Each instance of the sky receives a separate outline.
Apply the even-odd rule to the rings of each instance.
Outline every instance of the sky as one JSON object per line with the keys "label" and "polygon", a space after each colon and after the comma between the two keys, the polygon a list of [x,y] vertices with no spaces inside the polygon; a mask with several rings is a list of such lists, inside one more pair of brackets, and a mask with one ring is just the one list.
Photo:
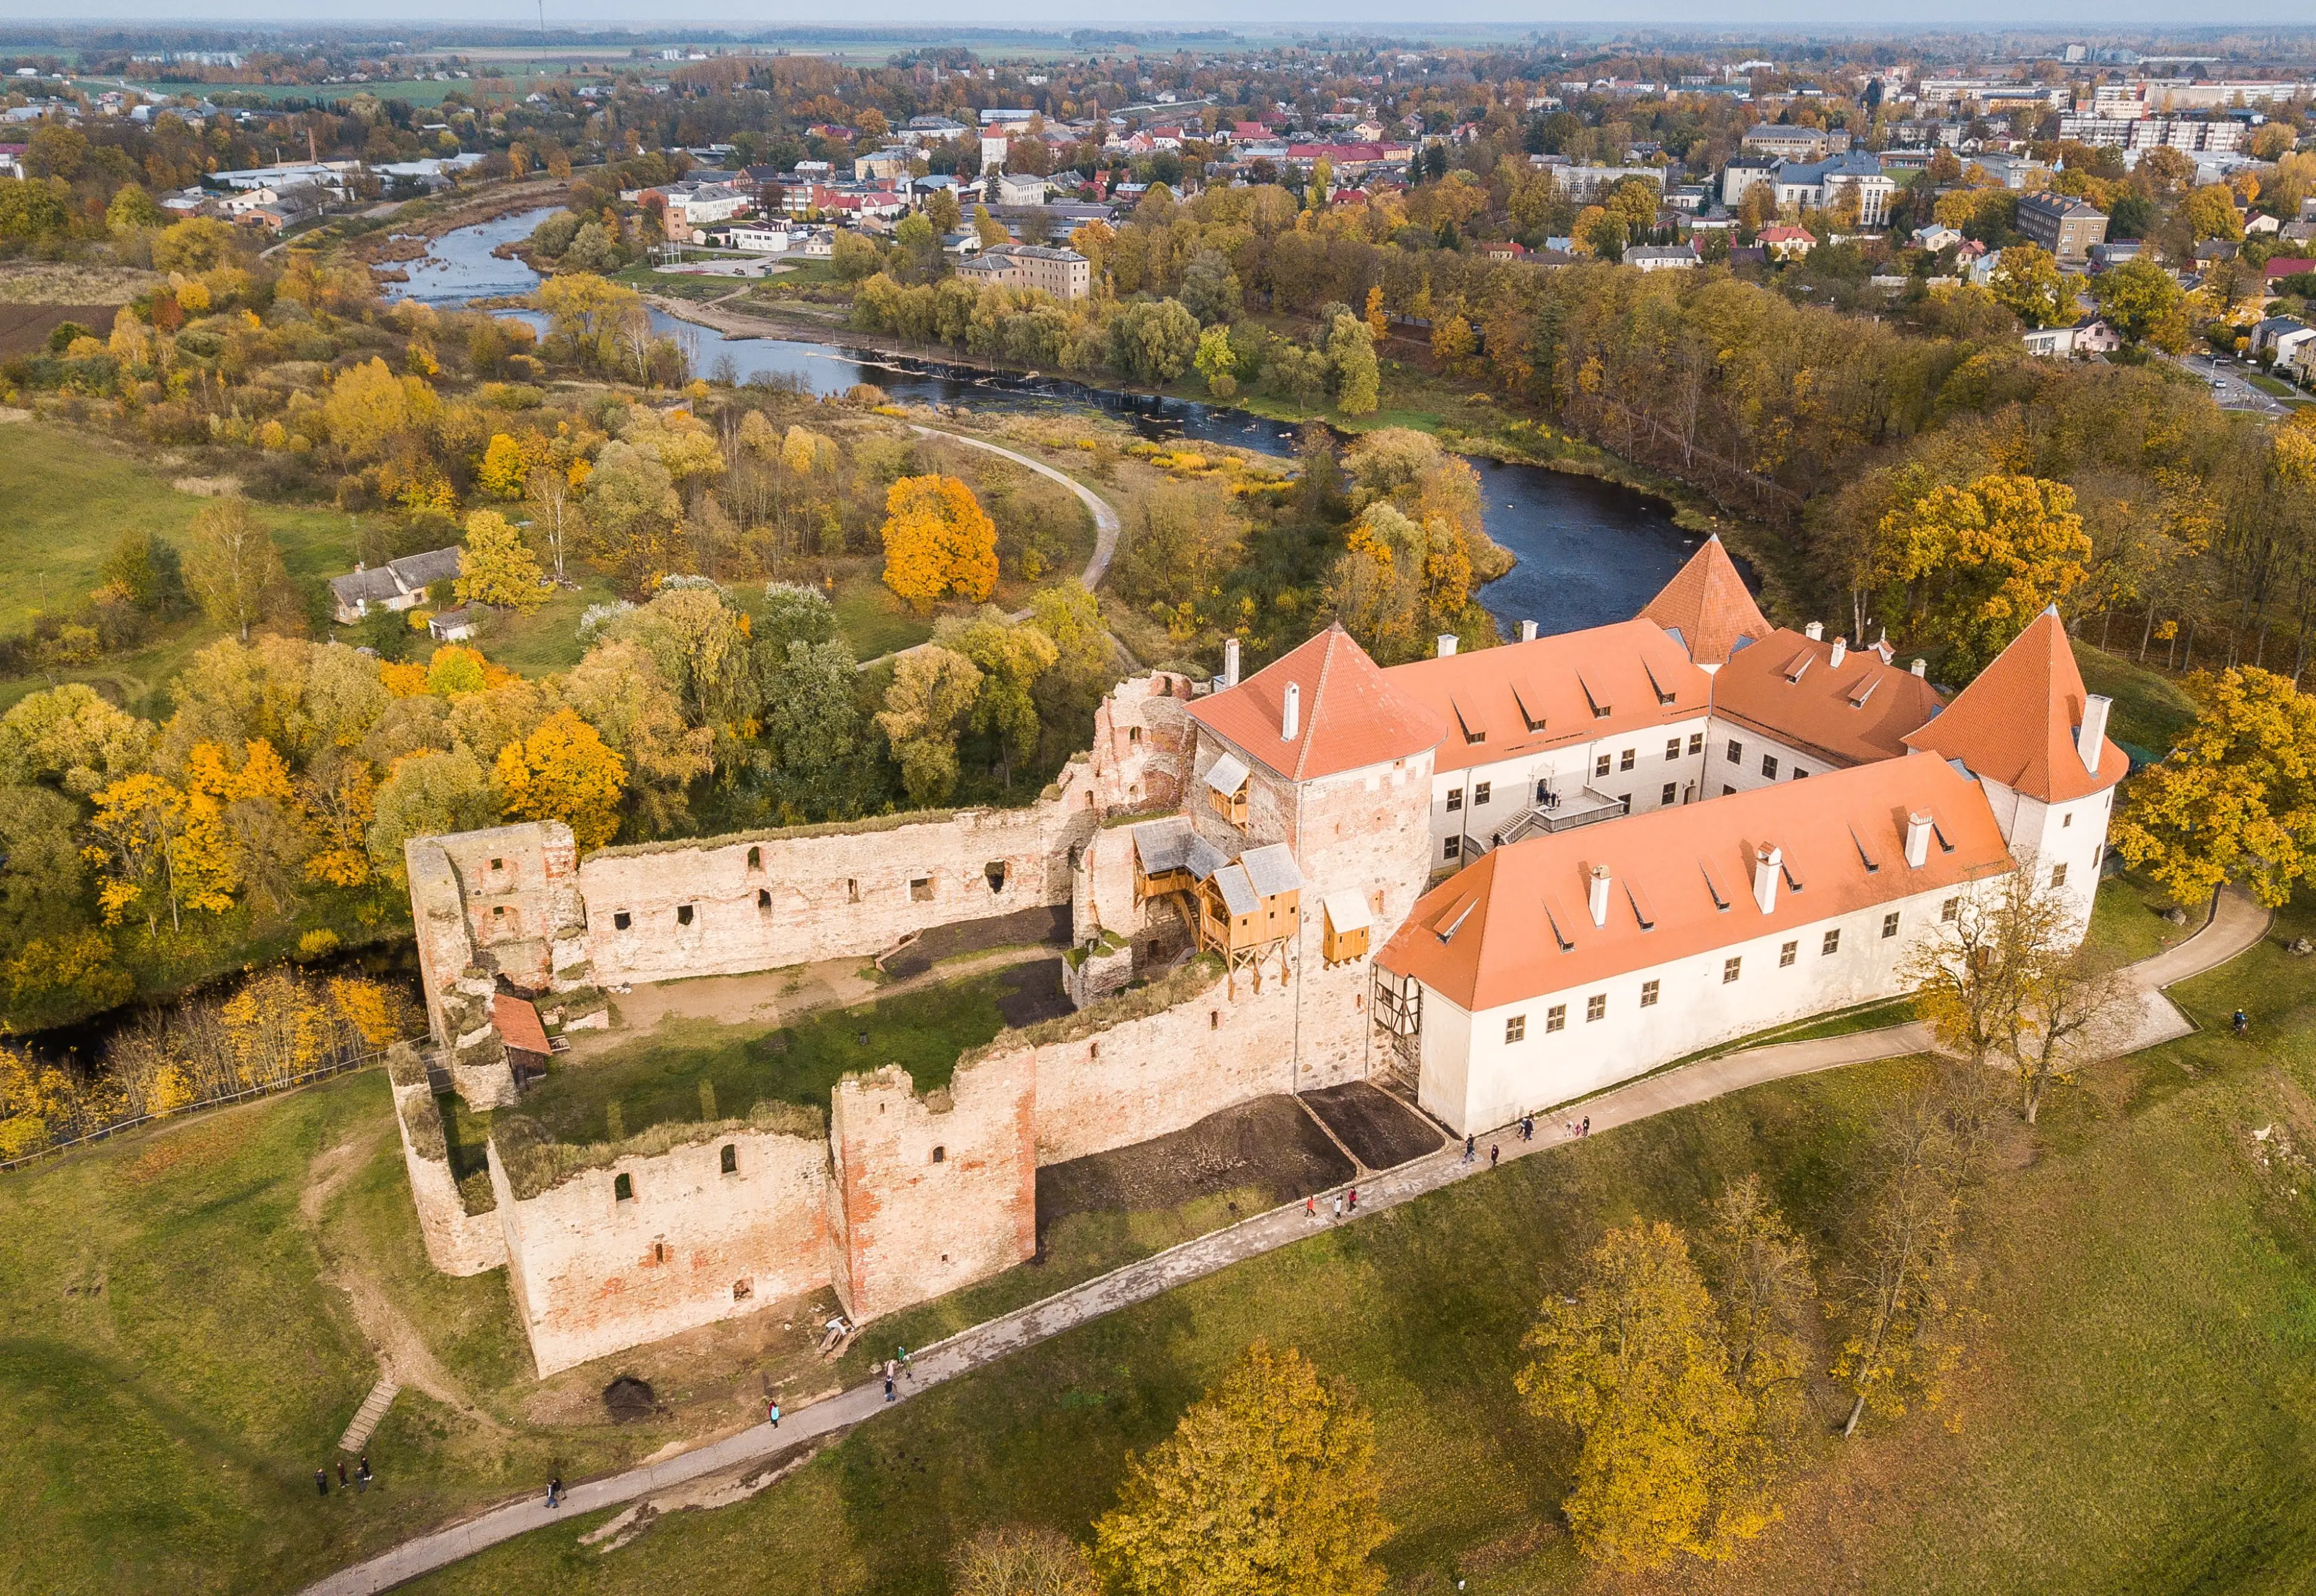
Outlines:
{"label": "sky", "polygon": [[[1545,28],[1578,26],[1862,30],[1933,28],[2080,29],[2087,37],[2148,27],[2310,26],[2316,17],[2307,0],[2220,0],[2184,6],[2176,0],[1944,0],[1931,11],[1912,0],[1464,0],[1414,4],[1406,0],[1171,0],[1162,9],[1090,7],[1081,0],[1013,0],[979,13],[962,10],[951,0],[848,0],[844,5],[774,6],[759,0],[682,0],[656,4],[630,0],[547,0],[549,26],[631,28],[662,36],[680,34],[686,23],[730,28],[974,24],[991,27],[1213,27],[1341,31],[1354,28],[1403,34],[1456,22]],[[477,0],[457,5],[435,0],[95,0],[67,9],[53,0],[0,0],[0,20],[70,22],[143,20],[184,24],[247,22],[363,26],[451,22],[513,27],[536,24],[536,0]]]}

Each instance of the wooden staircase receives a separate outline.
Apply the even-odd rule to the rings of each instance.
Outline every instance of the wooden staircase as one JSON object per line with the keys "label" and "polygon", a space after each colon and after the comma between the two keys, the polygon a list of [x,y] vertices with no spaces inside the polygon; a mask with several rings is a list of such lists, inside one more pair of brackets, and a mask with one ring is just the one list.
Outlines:
{"label": "wooden staircase", "polygon": [[339,1450],[350,1454],[358,1454],[363,1449],[392,1404],[401,1387],[389,1372],[382,1374],[363,1401],[339,1442]]}

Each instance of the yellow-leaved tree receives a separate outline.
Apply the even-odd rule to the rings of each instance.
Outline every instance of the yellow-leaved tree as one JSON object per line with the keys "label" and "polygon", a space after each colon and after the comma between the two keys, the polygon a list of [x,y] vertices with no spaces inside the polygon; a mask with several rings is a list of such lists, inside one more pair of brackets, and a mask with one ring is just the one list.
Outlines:
{"label": "yellow-leaved tree", "polygon": [[506,432],[494,434],[486,446],[477,472],[477,482],[492,495],[503,499],[518,498],[524,494],[534,462],[523,441]]}
{"label": "yellow-leaved tree", "polygon": [[230,906],[236,880],[232,869],[232,849],[214,803],[190,796],[159,777],[139,771],[98,790],[85,856],[104,872],[97,895],[106,925],[117,925],[132,917],[143,918],[151,934],[165,906],[174,931],[180,929],[184,908],[219,913]]}
{"label": "yellow-leaved tree", "polygon": [[1258,1340],[1212,1391],[1185,1412],[1172,1437],[1129,1462],[1117,1507],[1094,1524],[1093,1562],[1111,1591],[1121,1596],[1187,1596],[1192,1592],[1254,1596],[1376,1596],[1385,1579],[1371,1555],[1393,1532],[1380,1511],[1373,1422],[1345,1385],[1323,1378],[1294,1348],[1275,1351]]}
{"label": "yellow-leaved tree", "polygon": [[2064,484],[2026,476],[1990,474],[1962,487],[1940,486],[1886,515],[1879,529],[1885,612],[1904,615],[1908,636],[1947,646],[1946,672],[1956,682],[1972,678],[2045,606],[2062,602],[2087,579],[2093,544],[2076,510],[2074,491]]}
{"label": "yellow-leaved tree", "polygon": [[492,788],[504,817],[510,820],[561,820],[569,825],[581,849],[601,848],[616,834],[626,777],[625,762],[576,714],[565,708],[548,717],[525,738],[502,747],[491,774]]}
{"label": "yellow-leaved tree", "polygon": [[887,519],[883,527],[886,585],[922,614],[948,593],[975,603],[993,593],[999,571],[995,527],[966,484],[951,476],[927,475],[898,478],[887,491]]}
{"label": "yellow-leaved tree", "polygon": [[2220,885],[2240,879],[2264,905],[2281,906],[2316,861],[2316,701],[2283,676],[2249,666],[2213,673],[2198,671],[2184,684],[2201,707],[2197,718],[2163,761],[2136,776],[2112,836],[2118,851],[2186,904],[2203,904]]}
{"label": "yellow-leaved tree", "polygon": [[1758,1402],[1734,1378],[1729,1344],[1683,1235],[1670,1224],[1637,1221],[1608,1234],[1587,1259],[1572,1296],[1549,1296],[1525,1342],[1536,1357],[1515,1378],[1531,1413],[1569,1425],[1583,1438],[1565,1511],[1580,1550],[1598,1560],[1639,1569],[1661,1568],[1677,1555],[1724,1559],[1778,1517],[1768,1496],[1770,1456]]}
{"label": "yellow-leaved tree", "polygon": [[499,512],[485,510],[470,513],[466,525],[466,538],[459,552],[459,574],[454,584],[454,593],[460,602],[523,609],[534,608],[548,596],[539,565],[516,528]]}

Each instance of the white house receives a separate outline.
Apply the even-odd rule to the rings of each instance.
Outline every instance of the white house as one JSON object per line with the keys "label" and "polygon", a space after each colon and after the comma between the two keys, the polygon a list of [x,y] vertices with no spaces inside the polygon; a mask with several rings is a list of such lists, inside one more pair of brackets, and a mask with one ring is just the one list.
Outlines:
{"label": "white house", "polygon": [[2102,317],[2089,315],[2068,325],[2032,330],[2022,335],[2022,342],[2029,353],[2042,357],[2087,357],[2111,352],[2121,347],[2122,338]]}
{"label": "white house", "polygon": [[455,546],[396,558],[377,568],[359,565],[354,572],[330,579],[337,623],[349,624],[362,618],[372,606],[399,612],[411,608],[424,599],[428,587],[458,576],[461,549]]}
{"label": "white house", "polygon": [[787,228],[775,226],[733,227],[729,234],[730,248],[746,253],[758,254],[781,254],[788,251],[793,235]]}
{"label": "white house", "polygon": [[1692,244],[1683,243],[1667,246],[1641,246],[1626,248],[1622,257],[1622,263],[1643,272],[1694,269],[1702,263]]}
{"label": "white house", "polygon": [[[2057,613],[2046,611],[1951,704],[1878,649],[1769,628],[1715,542],[1634,623],[1392,669],[1384,679],[1448,727],[1436,753],[1435,798],[1457,798],[1456,848],[1440,843],[1450,812],[1434,804],[1435,867],[1454,870],[1425,894],[1376,957],[1376,1004],[1424,1108],[1456,1131],[1475,1131],[1574,1098],[1686,1055],[1774,1025],[1899,994],[1910,955],[1960,912],[1964,899],[2025,869],[2063,896],[2086,932],[2116,788],[2129,762],[2105,736],[2108,701],[2085,691]],[[1528,789],[1514,787],[1521,816],[1475,851],[1462,846],[1480,780],[1520,782],[1539,764],[1548,784],[1581,779],[1578,807],[1608,799],[1608,813],[1537,811]]]}

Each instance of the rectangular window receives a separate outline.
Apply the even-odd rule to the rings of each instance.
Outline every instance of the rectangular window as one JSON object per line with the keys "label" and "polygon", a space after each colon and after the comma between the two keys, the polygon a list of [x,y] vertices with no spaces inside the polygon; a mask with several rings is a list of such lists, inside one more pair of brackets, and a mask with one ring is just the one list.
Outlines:
{"label": "rectangular window", "polygon": [[630,912],[626,911],[618,911],[613,914],[613,923],[616,930],[624,931],[630,928],[632,923]]}
{"label": "rectangular window", "polygon": [[628,1173],[622,1172],[615,1175],[614,1189],[615,1201],[624,1201],[632,1200],[634,1196],[632,1176]]}
{"label": "rectangular window", "polygon": [[1599,1021],[1605,1017],[1606,1008],[1606,994],[1596,994],[1588,997],[1586,1016],[1588,1022]]}
{"label": "rectangular window", "polygon": [[693,905],[680,905],[675,914],[678,925],[687,926],[692,923],[694,915]]}
{"label": "rectangular window", "polygon": [[1777,778],[1778,771],[1778,762],[1776,756],[1764,754],[1761,761],[1761,773],[1765,778],[1772,780]]}
{"label": "rectangular window", "polygon": [[1607,777],[1611,771],[1611,757],[1606,753],[1597,757],[1595,767],[1595,777]]}
{"label": "rectangular window", "polygon": [[2062,815],[2062,829],[2071,827],[2072,815],[2070,811]]}
{"label": "rectangular window", "polygon": [[1687,752],[1689,755],[1694,756],[1701,753],[1703,748],[1704,736],[1703,732],[1696,732],[1689,735]]}
{"label": "rectangular window", "polygon": [[1839,929],[1824,932],[1822,946],[1822,955],[1828,956],[1837,953],[1839,950],[1841,934]]}
{"label": "rectangular window", "polygon": [[1676,801],[1678,790],[1678,783],[1668,782],[1662,785],[1661,796],[1661,805],[1669,807],[1673,805]]}
{"label": "rectangular window", "polygon": [[1618,767],[1620,771],[1631,771],[1635,767],[1636,753],[1635,749],[1629,748],[1621,752]]}
{"label": "rectangular window", "polygon": [[1460,857],[1460,836],[1449,836],[1443,840],[1443,858],[1447,860],[1455,860]]}
{"label": "rectangular window", "polygon": [[1525,1035],[1525,1015],[1516,1015],[1507,1018],[1505,1024],[1505,1043],[1510,1044],[1523,1041]]}
{"label": "rectangular window", "polygon": [[1886,940],[1896,937],[1899,929],[1900,916],[1899,912],[1891,912],[1885,914],[1882,927],[1882,937]]}
{"label": "rectangular window", "polygon": [[1557,1004],[1547,1008],[1545,1030],[1548,1033],[1564,1030],[1566,1020],[1566,1005]]}
{"label": "rectangular window", "polygon": [[1680,756],[1681,740],[1678,736],[1668,739],[1664,757],[1669,761],[1676,760]]}
{"label": "rectangular window", "polygon": [[1639,1006],[1644,1008],[1657,1005],[1660,994],[1660,980],[1651,979],[1643,983],[1641,989]]}
{"label": "rectangular window", "polygon": [[1728,762],[1734,766],[1742,762],[1742,746],[1741,742],[1731,738],[1726,745],[1726,755]]}
{"label": "rectangular window", "polygon": [[1958,919],[1959,896],[1945,899],[1941,907],[1941,923],[1953,923]]}
{"label": "rectangular window", "polygon": [[1798,941],[1788,941],[1782,944],[1779,959],[1779,967],[1791,967],[1796,961]]}
{"label": "rectangular window", "polygon": [[1464,807],[1465,789],[1459,787],[1448,790],[1446,802],[1446,808],[1450,813],[1460,811]]}
{"label": "rectangular window", "polygon": [[934,896],[933,884],[931,877],[913,878],[909,884],[912,901],[932,902]]}
{"label": "rectangular window", "polygon": [[1741,957],[1732,957],[1724,959],[1722,979],[1724,984],[1735,983],[1740,977],[1741,967]]}
{"label": "rectangular window", "polygon": [[1474,807],[1487,805],[1491,802],[1492,789],[1492,781],[1480,781],[1474,784],[1472,790],[1472,802]]}
{"label": "rectangular window", "polygon": [[2061,862],[2053,868],[2051,878],[2051,886],[2055,888],[2063,887],[2066,883],[2069,865]]}

